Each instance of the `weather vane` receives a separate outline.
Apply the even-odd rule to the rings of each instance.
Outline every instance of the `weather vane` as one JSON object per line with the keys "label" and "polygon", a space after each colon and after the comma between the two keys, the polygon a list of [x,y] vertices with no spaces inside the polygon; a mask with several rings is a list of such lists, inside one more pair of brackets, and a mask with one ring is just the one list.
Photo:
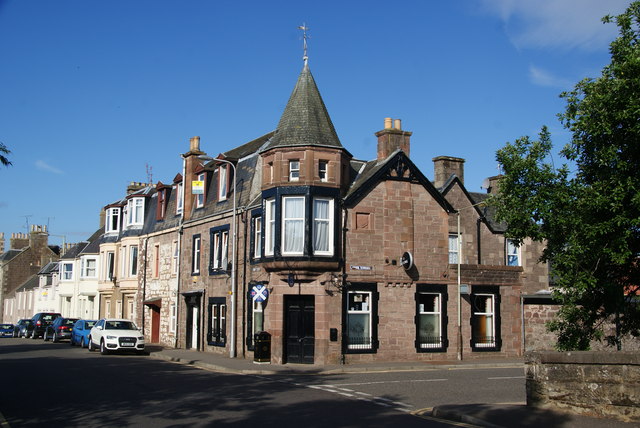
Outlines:
{"label": "weather vane", "polygon": [[306,66],[308,60],[307,51],[307,38],[308,38],[307,34],[307,30],[309,30],[309,29],[304,22],[303,25],[297,28],[303,31],[303,51],[304,49],[303,59]]}

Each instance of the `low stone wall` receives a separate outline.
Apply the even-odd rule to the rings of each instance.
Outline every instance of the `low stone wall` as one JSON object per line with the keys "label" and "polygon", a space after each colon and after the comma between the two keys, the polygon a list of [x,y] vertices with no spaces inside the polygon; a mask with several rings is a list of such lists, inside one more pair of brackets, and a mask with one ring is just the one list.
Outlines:
{"label": "low stone wall", "polygon": [[640,354],[633,352],[601,352],[585,351],[583,352],[529,352],[525,354],[526,372],[527,405],[540,408],[550,408],[568,411],[577,414],[618,419],[622,421],[640,422]]}

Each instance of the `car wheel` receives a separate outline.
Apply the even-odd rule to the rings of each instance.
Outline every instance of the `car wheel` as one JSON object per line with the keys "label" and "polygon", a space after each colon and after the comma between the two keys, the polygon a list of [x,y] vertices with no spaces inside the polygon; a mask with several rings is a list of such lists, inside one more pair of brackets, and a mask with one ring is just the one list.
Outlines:
{"label": "car wheel", "polygon": [[87,341],[87,339],[83,337],[80,337],[80,343],[79,343],[81,348],[84,348],[88,346]]}
{"label": "car wheel", "polygon": [[91,337],[89,337],[88,340],[88,348],[89,352],[93,352],[95,350]]}
{"label": "car wheel", "polygon": [[73,348],[74,344],[73,337],[72,335],[69,340],[70,346],[72,346]]}
{"label": "car wheel", "polygon": [[45,342],[49,340],[48,336],[48,332],[46,329],[45,332],[43,334],[43,339]]}
{"label": "car wheel", "polygon": [[105,343],[103,339],[100,344],[100,351],[101,355],[107,355],[108,353]]}
{"label": "car wheel", "polygon": [[33,340],[37,339],[37,336],[35,330],[36,329],[32,330],[31,337],[31,339],[35,339]]}

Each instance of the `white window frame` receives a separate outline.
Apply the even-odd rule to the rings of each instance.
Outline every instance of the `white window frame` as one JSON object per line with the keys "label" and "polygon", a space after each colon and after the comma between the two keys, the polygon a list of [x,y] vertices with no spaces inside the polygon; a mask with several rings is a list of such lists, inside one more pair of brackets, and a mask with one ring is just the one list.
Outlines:
{"label": "white window frame", "polygon": [[183,206],[184,198],[183,199],[184,188],[183,181],[182,181],[176,184],[176,214],[182,214],[183,210]]}
{"label": "white window frame", "polygon": [[144,198],[140,197],[135,197],[137,198],[132,198],[127,201],[127,226],[142,226],[144,222]]}
{"label": "white window frame", "polygon": [[294,160],[289,160],[289,181],[299,181],[300,177],[300,160],[296,159]]}
{"label": "white window frame", "polygon": [[318,172],[319,178],[321,182],[327,182],[328,180],[328,161],[324,160],[320,160],[318,164]]}
{"label": "white window frame", "polygon": [[179,263],[178,264],[179,258],[179,252],[178,241],[173,241],[172,246],[172,271],[173,275],[177,275]]}
{"label": "white window frame", "polygon": [[[115,253],[114,251],[106,251],[104,261],[104,280],[112,281],[115,275],[116,264]],[[111,263],[111,272],[109,272],[110,268],[110,261]]]}
{"label": "white window frame", "polygon": [[129,267],[128,271],[129,277],[137,277],[138,261],[139,254],[137,245],[129,245]]}
{"label": "white window frame", "polygon": [[227,170],[228,165],[221,165],[217,168],[218,172],[218,200],[223,201],[227,199],[228,189],[228,168]]}
{"label": "white window frame", "polygon": [[[72,281],[74,278],[74,263],[72,262],[62,262],[61,271],[62,272],[61,279],[63,281]],[[68,270],[67,267],[71,267]]]}
{"label": "white window frame", "polygon": [[[313,203],[313,250],[315,255],[332,256],[334,253],[334,198],[314,198]],[[316,235],[319,223],[327,224],[327,236],[326,240],[327,250],[318,250],[316,247]],[[326,201],[329,203],[328,208],[328,218],[324,219],[317,218],[316,205],[316,201]]]}
{"label": "white window frame", "polygon": [[[97,273],[98,261],[96,256],[82,256],[81,259],[81,278],[84,279],[93,278],[97,278]],[[89,262],[93,262],[93,267],[91,267]]]}
{"label": "white window frame", "polygon": [[[425,310],[424,304],[420,303],[420,298],[418,301],[418,317],[430,315],[434,315],[437,316],[438,322],[438,342],[431,343],[420,341],[418,346],[423,349],[436,348],[441,348],[443,344],[442,343],[442,336],[443,338],[442,329],[443,328],[442,321],[442,294],[437,292],[419,292],[418,295],[427,295],[435,297],[435,302],[434,306],[433,311]],[[418,319],[418,323],[420,322]]]}
{"label": "white window frame", "polygon": [[[369,343],[359,344],[351,343],[351,335],[349,339],[348,349],[361,350],[373,349],[373,315],[372,311],[373,295],[372,291],[356,290],[349,290],[347,297],[347,329],[349,328],[350,322],[349,318],[353,315],[368,315],[368,321]],[[351,295],[358,295],[367,296],[362,300],[360,309],[354,307],[349,307],[349,303],[351,302]],[[366,302],[366,306],[361,305]]]}
{"label": "white window frame", "polygon": [[121,208],[119,207],[110,207],[112,208],[107,208],[106,212],[105,233],[115,233],[119,232],[120,228],[121,220],[120,222]]}
{"label": "white window frame", "polygon": [[461,240],[461,236],[457,234],[450,233],[448,236],[448,256],[449,264],[457,264],[460,259],[461,242],[458,242]]}
{"label": "white window frame", "polygon": [[[252,339],[255,334],[263,330],[264,328],[264,303],[254,300],[252,302],[253,307],[252,310]],[[257,329],[256,314],[260,314],[261,324],[262,329]]]}
{"label": "white window frame", "polygon": [[276,211],[276,202],[274,197],[269,199],[265,200],[265,245],[264,252],[265,256],[274,256],[275,241],[275,237],[276,221],[275,217]]}
{"label": "white window frame", "polygon": [[254,237],[253,258],[256,259],[261,259],[261,247],[262,225],[262,216],[257,216],[253,218]]}
{"label": "white window frame", "polygon": [[[204,206],[205,200],[206,189],[203,185],[203,193],[201,194],[197,194],[196,197],[196,208],[200,208]],[[205,183],[205,173],[201,173],[197,175],[197,180],[202,182]]]}
{"label": "white window frame", "polygon": [[228,255],[229,231],[225,229],[221,229],[213,233],[213,240],[212,249],[213,253],[212,268],[214,270],[226,270],[228,265]]}
{"label": "white window frame", "polygon": [[[295,195],[297,196],[282,196],[282,204],[281,211],[282,209],[281,236],[281,251],[283,255],[304,255],[305,239],[305,225],[304,225],[306,218],[306,203],[305,196]],[[302,227],[301,248],[299,249],[287,250],[287,230],[294,224],[302,221]],[[302,212],[300,217],[288,217],[287,208],[287,200],[300,200],[302,204]]]}
{"label": "white window frame", "polygon": [[490,303],[490,307],[489,310],[482,312],[474,310],[473,315],[474,317],[479,316],[490,317],[490,324],[487,333],[489,334],[485,337],[489,337],[493,338],[491,342],[483,343],[474,343],[475,347],[480,348],[492,348],[496,346],[496,313],[495,309],[496,299],[496,295],[491,293],[477,293],[473,295],[474,300],[479,297],[483,298],[487,298]]}
{"label": "white window frame", "polygon": [[169,332],[175,334],[176,330],[177,318],[177,306],[173,301],[170,305],[170,315],[169,328]]}
{"label": "white window frame", "polygon": [[122,279],[123,278],[127,277],[127,246],[121,246],[120,250],[120,254],[121,264],[120,263],[121,273],[120,275]]}
{"label": "white window frame", "polygon": [[200,274],[201,254],[201,243],[202,241],[200,236],[196,236],[193,238],[192,265],[192,274]]}
{"label": "white window frame", "polygon": [[[505,256],[506,254],[505,264],[508,266],[522,266],[521,247],[514,244],[514,240],[510,239],[505,239]],[[512,258],[515,258],[515,262],[512,261]]]}

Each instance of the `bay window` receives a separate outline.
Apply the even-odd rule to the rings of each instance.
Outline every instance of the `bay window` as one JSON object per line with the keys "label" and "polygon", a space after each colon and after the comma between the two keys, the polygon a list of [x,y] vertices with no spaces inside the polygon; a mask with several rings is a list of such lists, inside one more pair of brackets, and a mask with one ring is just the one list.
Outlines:
{"label": "bay window", "polygon": [[252,223],[253,231],[253,244],[252,251],[254,259],[259,259],[261,255],[261,247],[262,225],[262,216],[255,216]]}
{"label": "bay window", "polygon": [[296,255],[303,254],[304,238],[305,210],[305,198],[301,196],[284,196],[283,201],[282,230],[282,251],[283,255],[289,255],[294,254]]}
{"label": "bay window", "polygon": [[127,205],[127,226],[142,226],[144,219],[144,198],[133,198],[128,200]]}
{"label": "bay window", "polygon": [[96,278],[97,261],[97,257],[81,257],[81,278]]}
{"label": "bay window", "polygon": [[274,197],[265,201],[265,247],[264,254],[272,256],[274,255],[275,239],[275,225],[276,227],[275,210],[276,206]]}
{"label": "bay window", "polygon": [[73,262],[65,262],[63,263],[62,264],[62,280],[65,281],[69,281],[73,280]]}
{"label": "bay window", "polygon": [[133,245],[129,247],[129,276],[133,277],[137,276],[138,264],[138,247],[137,245]]}
{"label": "bay window", "polygon": [[313,210],[314,214],[313,221],[313,246],[314,254],[321,255],[333,255],[333,199],[323,198],[315,198],[313,202]]}

